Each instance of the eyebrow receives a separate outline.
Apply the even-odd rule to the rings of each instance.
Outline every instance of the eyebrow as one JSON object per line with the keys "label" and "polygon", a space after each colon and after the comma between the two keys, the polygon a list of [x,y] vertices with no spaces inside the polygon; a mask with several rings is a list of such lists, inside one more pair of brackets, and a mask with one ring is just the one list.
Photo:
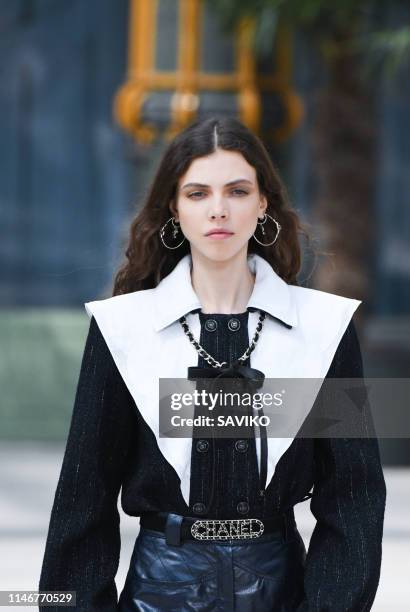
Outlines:
{"label": "eyebrow", "polygon": [[[250,185],[254,184],[249,180],[244,178],[240,178],[229,182],[224,185],[227,186],[231,186],[240,183],[249,183]],[[181,190],[190,187],[199,187],[204,188],[211,187],[208,185],[200,183],[192,182],[188,183],[181,187]]]}

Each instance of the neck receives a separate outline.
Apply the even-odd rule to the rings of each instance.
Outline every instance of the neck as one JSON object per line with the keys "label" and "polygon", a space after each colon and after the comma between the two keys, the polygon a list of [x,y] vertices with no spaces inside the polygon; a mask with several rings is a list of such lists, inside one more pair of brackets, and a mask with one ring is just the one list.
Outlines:
{"label": "neck", "polygon": [[192,264],[191,279],[192,285],[202,305],[202,313],[209,313],[232,314],[245,312],[254,287],[255,277],[250,270],[247,261],[247,251],[243,250],[229,260],[219,261],[211,260],[199,253],[192,251]]}

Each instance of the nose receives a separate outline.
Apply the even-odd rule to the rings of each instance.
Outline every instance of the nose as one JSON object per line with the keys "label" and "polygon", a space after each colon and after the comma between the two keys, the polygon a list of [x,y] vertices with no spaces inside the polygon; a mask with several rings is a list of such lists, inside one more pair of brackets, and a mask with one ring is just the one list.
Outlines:
{"label": "nose", "polygon": [[220,202],[216,202],[210,207],[209,216],[211,219],[220,218],[226,218],[227,216],[227,210],[222,200],[218,201]]}
{"label": "nose", "polygon": [[211,213],[210,216],[211,219],[220,218],[226,218],[227,216],[225,212],[220,212],[222,213]]}

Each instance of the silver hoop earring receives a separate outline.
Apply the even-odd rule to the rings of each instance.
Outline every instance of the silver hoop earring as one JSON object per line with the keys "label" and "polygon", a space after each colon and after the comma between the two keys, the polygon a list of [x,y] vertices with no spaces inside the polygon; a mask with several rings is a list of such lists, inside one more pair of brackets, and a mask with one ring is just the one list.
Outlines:
{"label": "silver hoop earring", "polygon": [[268,216],[276,225],[277,232],[273,241],[269,243],[263,243],[256,237],[254,232],[253,236],[257,242],[263,246],[269,246],[273,244],[274,244],[278,237],[281,229],[281,225],[267,213],[265,213],[264,216],[263,220],[260,222],[258,221],[257,225],[261,226],[261,230],[264,237],[265,235],[265,230],[263,226],[267,220]]}
{"label": "silver hoop earring", "polygon": [[162,242],[166,248],[171,249],[175,249],[182,245],[185,240],[185,235],[183,239],[178,245],[174,246],[169,246],[165,243],[164,238],[164,236],[167,224],[171,221],[172,221],[173,229],[173,238],[175,239],[179,229],[182,234],[182,230],[180,230],[180,224],[177,221],[175,224],[175,219],[176,218],[172,217],[167,220],[167,221],[161,228],[159,234],[160,232],[160,237]]}

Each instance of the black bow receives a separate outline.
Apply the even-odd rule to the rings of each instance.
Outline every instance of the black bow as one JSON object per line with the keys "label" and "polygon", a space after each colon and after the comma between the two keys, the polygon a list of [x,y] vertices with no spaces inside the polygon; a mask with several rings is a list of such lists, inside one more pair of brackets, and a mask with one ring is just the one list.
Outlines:
{"label": "black bow", "polygon": [[217,367],[195,367],[197,366],[188,367],[188,378],[189,380],[213,378],[239,378],[246,379],[247,383],[255,390],[261,387],[265,378],[264,373],[257,369],[242,365],[240,362],[237,361],[227,366]]}

